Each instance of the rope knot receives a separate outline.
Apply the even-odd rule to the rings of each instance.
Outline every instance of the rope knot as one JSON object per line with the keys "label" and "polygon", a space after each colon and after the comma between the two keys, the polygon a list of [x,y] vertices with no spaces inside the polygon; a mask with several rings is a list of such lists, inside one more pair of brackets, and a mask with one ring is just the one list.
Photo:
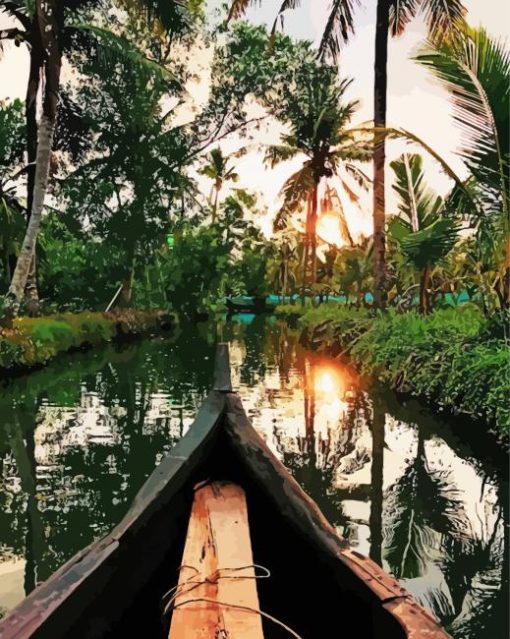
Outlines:
{"label": "rope knot", "polygon": [[[269,578],[271,575],[269,570],[263,566],[253,564],[246,566],[227,568],[219,568],[209,575],[202,578],[200,572],[196,567],[183,564],[179,567],[179,571],[185,568],[190,570],[194,573],[169,590],[162,598],[163,610],[163,616],[167,615],[172,611],[190,604],[205,603],[220,607],[229,608],[259,615],[282,628],[296,639],[302,639],[296,632],[280,620],[261,610],[242,605],[201,596],[187,597],[190,593],[205,584],[217,585],[220,579],[232,580],[259,579]],[[250,569],[254,574],[244,575],[236,574]],[[223,639],[224,635],[218,635],[216,639]]]}
{"label": "rope knot", "polygon": [[217,584],[220,578],[220,573],[219,568],[209,575],[210,576],[205,577],[204,581],[208,583],[208,584],[215,585]]}

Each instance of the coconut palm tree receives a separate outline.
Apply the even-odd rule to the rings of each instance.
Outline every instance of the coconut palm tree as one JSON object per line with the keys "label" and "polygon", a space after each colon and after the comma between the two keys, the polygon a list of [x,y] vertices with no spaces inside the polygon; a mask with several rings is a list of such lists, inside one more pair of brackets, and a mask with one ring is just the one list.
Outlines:
{"label": "coconut palm tree", "polygon": [[290,232],[280,232],[273,238],[276,242],[277,246],[277,252],[272,263],[274,271],[272,281],[274,289],[281,297],[281,303],[285,304],[287,297],[293,293],[297,283],[297,279],[295,273],[295,267],[298,262],[298,243],[294,233]]}
{"label": "coconut palm tree", "polygon": [[358,246],[341,248],[335,266],[335,276],[339,284],[340,292],[346,296],[347,303],[349,302],[351,294],[355,294],[356,304],[359,308],[364,304],[366,295],[372,289],[372,243],[363,238]]}
{"label": "coconut palm tree", "polygon": [[303,290],[316,282],[316,269],[317,221],[319,205],[319,186],[322,180],[337,176],[350,197],[356,197],[345,178],[347,173],[364,186],[369,180],[357,165],[356,161],[366,161],[370,156],[369,148],[355,141],[348,129],[348,125],[357,107],[357,101],[344,102],[344,94],[351,80],[337,81],[334,67],[307,67],[299,72],[296,84],[299,88],[294,91],[295,96],[289,96],[279,117],[287,123],[289,132],[282,136],[280,144],[269,147],[266,152],[265,161],[273,168],[279,163],[304,155],[302,166],[287,179],[282,188],[283,204],[275,219],[275,228],[282,228],[288,217],[306,203],[307,210],[306,215],[304,256],[303,265]]}
{"label": "coconut palm tree", "polygon": [[[411,21],[419,14],[424,15],[431,37],[438,38],[455,32],[462,27],[465,10],[462,0],[377,0],[374,75],[374,125],[376,129],[384,129],[386,125],[387,103],[387,76],[388,38],[402,35]],[[374,264],[374,304],[382,309],[386,304],[385,189],[385,135],[376,135],[373,156],[373,242]],[[354,32],[354,11],[360,0],[331,0],[328,19],[321,39],[320,48],[320,56],[329,55],[334,59],[338,58],[342,44],[346,43]],[[233,0],[230,9],[229,18],[241,17],[249,6],[259,4],[259,0]],[[289,9],[294,9],[300,4],[298,0],[284,0],[280,5],[278,16]]]}
{"label": "coconut palm tree", "polygon": [[219,195],[222,188],[228,182],[237,182],[240,176],[235,172],[235,168],[229,165],[229,157],[223,155],[222,149],[218,147],[212,150],[207,157],[209,163],[202,167],[199,172],[213,181],[213,184],[211,188],[210,201],[212,208],[212,224],[216,223]]}
{"label": "coconut palm tree", "polygon": [[[73,44],[72,31],[78,31],[95,41],[96,54],[106,62],[110,63],[119,59],[129,59],[144,66],[149,71],[169,74],[148,59],[124,39],[113,32],[94,25],[81,23],[79,10],[91,4],[91,0],[64,1],[52,0],[36,0],[34,8],[30,3],[19,0],[13,2],[1,1],[0,8],[9,11],[24,27],[25,31],[17,29],[0,34],[1,38],[26,39],[30,47],[31,57],[29,83],[27,93],[27,129],[32,133],[31,142],[28,146],[29,153],[33,154],[36,143],[35,168],[33,179],[33,187],[29,195],[28,224],[16,267],[11,282],[4,309],[4,317],[7,321],[18,313],[31,268],[47,188],[53,140],[55,131],[60,88],[60,75],[66,38]],[[182,30],[189,24],[184,20],[187,4],[184,0],[169,0],[165,8],[148,0],[139,0],[134,3],[126,3],[126,9],[137,14],[153,24],[158,19],[160,29],[172,32],[177,28]],[[34,123],[36,98],[41,87],[40,74],[44,79],[42,101],[42,114],[37,130],[37,143],[34,142]]]}
{"label": "coconut palm tree", "polygon": [[500,261],[499,255],[504,253],[506,247],[505,265],[500,282],[503,300],[510,305],[510,235],[509,231],[510,193],[510,51],[504,43],[491,36],[482,28],[475,29],[465,26],[453,36],[438,42],[430,41],[422,51],[416,56],[416,60],[430,70],[449,90],[453,102],[455,122],[463,134],[463,139],[460,154],[472,176],[472,194],[477,206],[470,208],[471,218],[478,228],[482,247],[487,247],[492,261]]}
{"label": "coconut palm tree", "polygon": [[420,312],[427,314],[430,310],[429,287],[432,268],[449,253],[457,240],[458,226],[455,220],[448,216],[448,204],[425,184],[421,155],[405,153],[397,160],[390,164],[395,174],[395,181],[393,188],[397,195],[399,204],[399,215],[390,220],[389,229],[392,236],[397,242],[404,256],[410,264],[421,272],[420,283]]}

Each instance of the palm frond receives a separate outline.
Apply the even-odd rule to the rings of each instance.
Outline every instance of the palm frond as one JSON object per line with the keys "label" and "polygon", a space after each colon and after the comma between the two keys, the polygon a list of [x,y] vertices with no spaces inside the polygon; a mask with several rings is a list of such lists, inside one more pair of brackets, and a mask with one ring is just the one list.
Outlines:
{"label": "palm frond", "polygon": [[92,135],[90,124],[87,120],[83,105],[77,103],[65,86],[60,92],[57,118],[55,134],[55,149],[69,153],[73,160],[78,160],[84,157],[87,152],[90,148],[92,143]]}
{"label": "palm frond", "polygon": [[354,12],[356,7],[360,5],[360,0],[334,0],[331,4],[328,19],[325,26],[319,47],[319,54],[322,59],[328,55],[334,60],[338,60],[342,45],[348,42],[349,38],[354,32]]}
{"label": "palm frond", "polygon": [[120,6],[126,10],[128,14],[137,18],[141,18],[147,23],[152,26],[156,21],[167,33],[178,37],[183,35],[191,30],[197,18],[197,13],[205,2],[200,1],[192,3],[187,0],[119,0]]}
{"label": "palm frond", "polygon": [[304,203],[309,194],[315,189],[315,182],[311,162],[306,161],[300,169],[293,174],[287,179],[282,188],[280,193],[288,204],[293,204],[298,205]]}
{"label": "palm frond", "polygon": [[282,188],[280,194],[283,198],[283,205],[275,217],[274,226],[275,230],[280,230],[285,227],[288,217],[307,201],[310,193],[314,191],[315,185],[311,164],[308,160],[302,167],[287,179]]}
{"label": "palm frond", "polygon": [[[348,246],[353,247],[354,243],[341,202],[338,192],[335,188],[328,188],[326,191],[325,197],[321,204],[322,210],[332,211],[338,218],[341,235],[344,241]],[[340,181],[344,190],[349,198],[353,203],[357,203],[359,198],[345,181],[339,176]]]}
{"label": "palm frond", "polygon": [[118,64],[129,64],[136,68],[139,73],[144,73],[149,77],[153,77],[170,83],[175,87],[179,87],[180,83],[177,77],[168,69],[148,58],[136,47],[127,40],[109,30],[91,24],[81,23],[75,23],[66,28],[70,32],[75,31],[79,35],[86,35],[96,50],[96,60],[100,68],[107,70]]}
{"label": "palm frond", "polygon": [[410,222],[398,216],[394,216],[390,218],[387,226],[387,230],[390,237],[397,241],[399,243],[412,232],[412,228]]}
{"label": "palm frond", "polygon": [[249,7],[255,5],[260,4],[260,0],[232,0],[227,18],[227,22],[234,19],[238,19],[242,17],[246,12]]}
{"label": "palm frond", "polygon": [[279,22],[283,29],[284,19],[283,14],[288,10],[292,10],[297,8],[301,5],[300,0],[283,0],[277,15],[274,21],[270,34],[270,43],[271,47],[273,46],[276,33]]}
{"label": "palm frond", "polygon": [[433,38],[441,38],[456,31],[463,28],[464,21],[464,17],[466,13],[466,8],[461,0],[422,0],[422,10],[428,26],[429,32]]}
{"label": "palm frond", "polygon": [[463,144],[460,154],[473,175],[486,187],[489,205],[499,194],[503,207],[508,208],[508,173],[510,150],[510,52],[502,42],[490,36],[482,29],[466,28],[463,32],[439,44],[432,42],[414,58],[421,64],[430,69],[432,73],[442,81],[452,96],[454,118],[463,135]]}
{"label": "palm frond", "polygon": [[456,222],[449,218],[439,218],[434,222],[421,230],[409,234],[401,239],[400,243],[400,247],[406,259],[418,269],[422,269],[429,265],[434,265],[446,256],[456,243],[458,236],[458,226]]}
{"label": "palm frond", "polygon": [[269,146],[266,150],[264,158],[264,162],[270,166],[270,168],[274,168],[278,164],[286,161],[293,158],[300,153],[298,148],[283,144],[281,145],[275,145]]}
{"label": "palm frond", "polygon": [[417,154],[410,154],[406,153],[390,164],[395,174],[395,180],[393,188],[398,198],[399,213],[406,218],[415,232],[419,230],[426,224],[436,219],[439,210],[444,201],[426,185],[421,156]]}
{"label": "palm frond", "polygon": [[363,171],[357,166],[347,161],[343,166],[347,174],[351,176],[362,189],[368,189],[372,181],[370,177]]}
{"label": "palm frond", "polygon": [[343,161],[351,161],[368,162],[372,158],[373,152],[373,144],[353,143],[344,143],[336,147],[335,151],[333,152],[333,156]]}
{"label": "palm frond", "polygon": [[375,137],[375,142],[380,137],[395,139],[406,140],[409,142],[417,144],[423,148],[432,158],[438,162],[445,174],[452,179],[457,187],[464,192],[466,205],[468,206],[472,214],[480,216],[482,213],[477,199],[473,197],[473,190],[465,187],[465,181],[461,180],[455,171],[447,161],[419,136],[407,130],[391,127],[373,127],[369,128],[364,127],[356,129],[351,129],[350,133],[361,132],[366,133],[371,132]]}
{"label": "palm frond", "polygon": [[417,14],[420,4],[420,0],[395,0],[391,3],[389,16],[390,24],[390,32],[392,36],[400,36],[405,30],[407,26]]}
{"label": "palm frond", "polygon": [[24,29],[29,30],[31,27],[31,21],[34,11],[34,3],[27,0],[2,0],[0,3],[0,12],[4,12],[18,20],[23,25]]}

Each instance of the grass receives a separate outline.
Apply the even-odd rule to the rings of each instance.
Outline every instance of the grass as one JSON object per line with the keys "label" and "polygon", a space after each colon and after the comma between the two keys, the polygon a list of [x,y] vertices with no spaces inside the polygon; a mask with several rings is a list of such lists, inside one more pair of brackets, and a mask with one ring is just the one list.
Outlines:
{"label": "grass", "polygon": [[[497,427],[500,432],[507,433],[510,422],[508,399],[510,391],[510,371],[509,342],[506,330],[508,318],[501,314],[491,319],[486,319],[475,305],[467,304],[459,308],[438,310],[424,317],[415,312],[400,314],[391,310],[384,313],[376,313],[366,310],[354,310],[343,307],[327,307],[309,308],[300,313],[297,323],[309,344],[316,349],[335,354],[344,353],[364,373],[389,383],[394,388],[426,398],[456,413],[464,413],[478,419],[482,419]],[[291,308],[281,307],[277,313],[284,318],[291,313]]]}
{"label": "grass", "polygon": [[106,313],[95,312],[67,313],[36,318],[20,317],[14,321],[12,329],[1,329],[0,338],[0,369],[28,368],[46,363],[61,353],[72,350],[112,341],[126,336],[153,333],[161,330],[160,313],[131,310]]}

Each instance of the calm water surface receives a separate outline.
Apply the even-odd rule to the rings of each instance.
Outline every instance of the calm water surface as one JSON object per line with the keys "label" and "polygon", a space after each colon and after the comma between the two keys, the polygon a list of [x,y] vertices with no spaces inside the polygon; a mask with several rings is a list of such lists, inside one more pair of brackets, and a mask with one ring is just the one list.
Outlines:
{"label": "calm water surface", "polygon": [[[294,332],[274,319],[239,317],[223,327],[223,338],[230,340],[234,383],[257,430],[315,500],[342,537],[397,576],[447,626],[455,639],[508,637],[508,481],[505,455],[488,436],[471,436],[476,430],[467,419],[450,425],[413,401],[399,402],[392,393],[371,387],[342,364],[302,349]],[[186,431],[211,384],[216,327],[202,325],[181,333],[176,339],[137,343],[117,351],[113,348],[67,357],[0,390],[0,612],[5,613],[77,551],[107,532],[123,517],[139,487],[165,454]]]}

